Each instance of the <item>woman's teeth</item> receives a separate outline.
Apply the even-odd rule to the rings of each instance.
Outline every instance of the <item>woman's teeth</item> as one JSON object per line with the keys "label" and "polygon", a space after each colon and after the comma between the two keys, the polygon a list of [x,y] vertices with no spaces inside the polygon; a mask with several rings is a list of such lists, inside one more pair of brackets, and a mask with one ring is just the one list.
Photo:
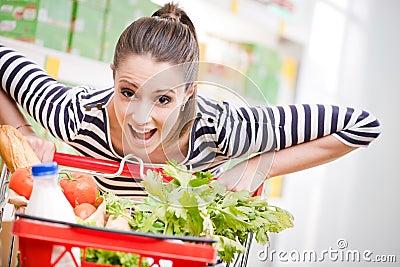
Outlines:
{"label": "woman's teeth", "polygon": [[133,129],[136,133],[143,134],[150,132],[152,130],[144,130],[140,131],[142,130]]}
{"label": "woman's teeth", "polygon": [[153,136],[156,131],[156,129],[148,129],[142,130],[136,129],[132,127],[131,126],[132,133],[134,137],[140,139],[144,140],[148,140]]}

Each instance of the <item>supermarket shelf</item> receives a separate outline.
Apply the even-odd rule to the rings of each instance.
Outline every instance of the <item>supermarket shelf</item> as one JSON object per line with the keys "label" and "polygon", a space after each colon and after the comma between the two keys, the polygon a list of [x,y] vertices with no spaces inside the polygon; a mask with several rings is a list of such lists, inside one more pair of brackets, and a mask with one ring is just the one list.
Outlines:
{"label": "supermarket shelf", "polygon": [[66,53],[46,48],[40,47],[36,45],[3,37],[0,37],[0,43],[9,47],[21,53],[38,64],[39,66],[44,67],[46,62],[46,58],[50,56],[60,61],[58,76],[58,80],[72,84],[81,85],[86,85],[98,88],[110,87],[113,85],[112,72],[108,64],[103,62],[98,61]]}
{"label": "supermarket shelf", "polygon": [[[295,4],[294,11],[286,16],[277,14],[270,9],[265,1],[244,0],[236,1],[237,5],[237,11],[232,11],[232,4],[234,1],[220,1],[206,0],[200,1],[180,0],[179,4],[189,15],[196,26],[200,41],[202,41],[203,36],[208,34],[235,42],[254,43],[276,48],[282,46],[281,37],[300,46],[306,44],[309,37],[309,31],[313,9],[313,1],[304,1],[300,4]],[[160,6],[168,2],[168,0],[150,0]],[[204,14],[207,14],[205,19]]]}

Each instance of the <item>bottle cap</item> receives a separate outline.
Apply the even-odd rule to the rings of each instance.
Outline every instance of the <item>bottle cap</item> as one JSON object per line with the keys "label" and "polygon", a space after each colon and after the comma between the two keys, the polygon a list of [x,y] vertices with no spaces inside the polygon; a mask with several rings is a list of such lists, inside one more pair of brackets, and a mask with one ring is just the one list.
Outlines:
{"label": "bottle cap", "polygon": [[35,165],[32,166],[32,176],[38,176],[53,175],[58,173],[58,166],[57,162],[46,162],[48,163],[44,163]]}

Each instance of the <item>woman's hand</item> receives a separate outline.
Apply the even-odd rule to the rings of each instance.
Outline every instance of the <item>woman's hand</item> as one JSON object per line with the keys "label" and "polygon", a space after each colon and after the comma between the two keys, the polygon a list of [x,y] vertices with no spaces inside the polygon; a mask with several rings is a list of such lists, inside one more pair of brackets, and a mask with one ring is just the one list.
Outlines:
{"label": "woman's hand", "polygon": [[33,134],[29,134],[31,135],[26,135],[24,136],[27,141],[30,145],[38,157],[41,161],[42,162],[49,162],[53,160],[54,154],[56,150],[56,147],[54,142],[41,138]]}
{"label": "woman's hand", "polygon": [[260,185],[264,182],[267,177],[273,163],[274,153],[265,153],[255,156],[236,165],[224,172],[218,179],[219,182],[226,186],[227,190],[234,191],[247,190],[253,192],[257,190]]}
{"label": "woman's hand", "polygon": [[0,125],[4,125],[6,124],[15,127],[25,138],[37,155],[39,159],[43,162],[47,162],[53,160],[54,153],[56,149],[55,144],[51,141],[44,139],[38,137],[33,129],[32,125],[28,121],[22,113],[14,100],[4,92],[0,87],[0,102],[2,106],[2,109],[0,113]]}

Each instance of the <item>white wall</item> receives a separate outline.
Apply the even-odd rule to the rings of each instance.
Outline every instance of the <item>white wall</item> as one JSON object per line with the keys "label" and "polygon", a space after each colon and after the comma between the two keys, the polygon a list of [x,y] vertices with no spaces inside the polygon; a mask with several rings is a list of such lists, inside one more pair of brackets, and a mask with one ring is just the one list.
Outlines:
{"label": "white wall", "polygon": [[[399,129],[398,109],[400,78],[399,66],[400,60],[400,37],[398,25],[400,25],[400,0],[343,0],[339,1],[317,0],[315,6],[311,34],[300,72],[297,102],[312,102],[333,103],[362,107],[370,111],[380,119],[383,129],[382,135],[368,149],[360,149],[332,163],[285,177],[284,194],[281,200],[271,201],[291,211],[295,217],[295,228],[274,236],[270,250],[296,251],[313,250],[319,253],[330,248],[338,250],[337,241],[342,238],[348,242],[348,248],[342,251],[355,250],[360,251],[369,250],[373,253],[371,257],[380,254],[397,256],[397,263],[372,263],[368,266],[398,266],[400,261],[400,210],[397,206],[400,202],[399,143],[397,136]],[[304,262],[295,266],[325,266],[329,265],[342,266],[364,266],[365,262],[332,262],[327,256],[324,262],[316,263]],[[256,258],[259,248],[254,248],[250,266],[279,266],[288,265],[277,260],[260,263]]]}

